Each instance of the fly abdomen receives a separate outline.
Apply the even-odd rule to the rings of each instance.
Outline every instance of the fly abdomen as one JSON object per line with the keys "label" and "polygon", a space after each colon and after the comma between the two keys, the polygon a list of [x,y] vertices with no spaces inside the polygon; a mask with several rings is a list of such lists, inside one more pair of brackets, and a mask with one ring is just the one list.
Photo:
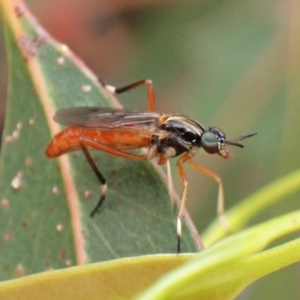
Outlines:
{"label": "fly abdomen", "polygon": [[111,147],[111,148],[123,151],[126,150],[147,147],[149,147],[151,143],[151,137],[148,135],[144,136],[133,132],[119,132],[103,130],[97,130],[86,128],[75,127],[71,126],[60,132],[56,134],[48,146],[45,152],[46,156],[50,158],[53,158],[72,151],[79,150],[80,148],[80,138],[87,139],[97,143]]}
{"label": "fly abdomen", "polygon": [[79,138],[82,134],[82,128],[76,127],[69,127],[55,135],[54,137],[46,149],[45,153],[48,158],[53,158],[61,155],[65,153],[80,149]]}

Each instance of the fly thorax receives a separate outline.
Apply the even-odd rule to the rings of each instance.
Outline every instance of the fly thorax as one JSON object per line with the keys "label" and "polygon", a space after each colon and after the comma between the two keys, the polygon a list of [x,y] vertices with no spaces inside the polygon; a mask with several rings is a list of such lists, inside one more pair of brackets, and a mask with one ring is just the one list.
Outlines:
{"label": "fly thorax", "polygon": [[185,116],[177,115],[179,116],[169,116],[160,127],[167,133],[167,137],[157,141],[157,148],[158,152],[169,157],[178,156],[188,151],[192,156],[201,146],[201,136],[205,129],[200,124],[193,120]]}

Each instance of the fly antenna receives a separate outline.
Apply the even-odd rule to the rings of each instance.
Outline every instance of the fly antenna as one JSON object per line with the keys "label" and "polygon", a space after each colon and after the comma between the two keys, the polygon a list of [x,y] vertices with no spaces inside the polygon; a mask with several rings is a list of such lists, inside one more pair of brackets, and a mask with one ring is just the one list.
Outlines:
{"label": "fly antenna", "polygon": [[245,147],[241,144],[236,142],[239,141],[240,141],[253,136],[257,134],[258,133],[252,133],[250,134],[249,134],[242,136],[234,138],[228,139],[227,139],[223,142],[228,145],[231,145],[236,146],[242,148],[243,148]]}

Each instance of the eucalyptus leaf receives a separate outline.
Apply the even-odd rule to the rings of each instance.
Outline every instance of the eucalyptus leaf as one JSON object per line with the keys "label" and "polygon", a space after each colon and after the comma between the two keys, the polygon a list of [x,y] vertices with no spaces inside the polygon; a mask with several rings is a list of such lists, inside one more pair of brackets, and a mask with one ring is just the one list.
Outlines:
{"label": "eucalyptus leaf", "polygon": [[[101,171],[107,178],[109,188],[106,201],[93,219],[88,216],[100,198],[100,185],[91,170],[82,153],[67,154],[52,160],[47,159],[44,152],[53,135],[63,128],[52,120],[55,111],[65,107],[88,106],[115,106],[119,104],[107,90],[103,89],[97,78],[69,48],[53,39],[37,22],[22,1],[12,2],[0,1],[4,18],[10,74],[9,92],[4,134],[4,140],[1,153],[0,188],[0,199],[2,203],[0,214],[1,236],[5,237],[1,249],[1,264],[4,266],[0,276],[2,280],[18,276],[75,265],[124,257],[156,253],[176,253],[176,227],[166,185],[151,163],[147,161],[137,162],[110,156],[105,153],[93,152],[92,155]],[[196,251],[197,247],[191,233],[185,224],[183,236],[182,251]]]}

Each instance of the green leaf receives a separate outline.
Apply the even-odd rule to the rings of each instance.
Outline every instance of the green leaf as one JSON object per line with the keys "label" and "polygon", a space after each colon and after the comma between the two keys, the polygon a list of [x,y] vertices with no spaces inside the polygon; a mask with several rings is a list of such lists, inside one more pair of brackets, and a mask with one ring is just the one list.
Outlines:
{"label": "green leaf", "polygon": [[245,287],[261,277],[300,260],[300,253],[298,249],[300,245],[299,238],[281,245],[264,250],[268,246],[277,239],[300,229],[300,210],[253,227],[249,229],[226,238],[207,249],[196,255],[189,254],[175,255],[160,255],[121,259],[95,264],[39,274],[20,279],[0,283],[0,299],[8,299],[72,299],[99,299],[100,294],[102,299],[131,299],[136,296],[136,300],[184,299],[234,299]]}
{"label": "green leaf", "polygon": [[8,300],[13,299],[31,300],[38,299],[70,299],[74,300],[79,299],[104,299],[108,300],[125,299],[129,299],[150,285],[161,276],[161,274],[169,271],[186,261],[193,255],[184,253],[183,255],[166,255],[146,256],[134,258],[127,258],[83,266],[70,268],[51,272],[46,272],[11,281],[0,283],[0,298]]}
{"label": "green leaf", "polygon": [[[4,0],[0,2],[4,17],[10,73],[9,99],[5,123],[3,148],[1,153],[0,188],[1,209],[0,214],[1,236],[4,236],[0,260],[2,267],[0,280],[68,266],[131,256],[154,253],[174,253],[176,249],[176,229],[166,186],[151,163],[147,162],[136,162],[109,156],[105,153],[91,153],[100,169],[107,178],[109,188],[106,201],[98,214],[91,220],[89,214],[99,199],[100,187],[89,166],[81,153],[65,155],[57,159],[49,160],[45,157],[44,152],[53,135],[62,128],[52,120],[55,111],[61,108],[79,106],[107,106],[118,105],[116,100],[98,84],[97,78],[71,50],[56,41],[38,24],[22,2],[13,3]],[[192,235],[185,224],[182,251],[193,251],[197,249]]]}
{"label": "green leaf", "polygon": [[135,299],[141,300],[184,299],[210,299],[219,300],[234,299],[243,289],[256,280],[264,276],[296,262],[300,260],[300,252],[298,251],[300,244],[300,238],[294,240],[278,246],[262,251],[264,249],[274,241],[288,234],[300,230],[300,211],[297,211],[268,221],[241,232],[228,237],[216,243],[187,262],[187,263],[159,279],[154,285]]}

